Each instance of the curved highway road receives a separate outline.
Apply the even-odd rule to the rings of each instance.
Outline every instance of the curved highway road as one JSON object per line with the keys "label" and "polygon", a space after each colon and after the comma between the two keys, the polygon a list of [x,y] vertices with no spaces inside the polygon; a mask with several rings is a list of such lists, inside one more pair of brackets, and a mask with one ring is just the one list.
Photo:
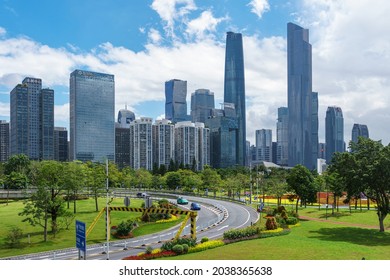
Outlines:
{"label": "curved highway road", "polygon": [[[201,210],[198,213],[196,224],[197,228],[197,239],[199,240],[203,237],[207,237],[211,239],[221,238],[226,230],[246,227],[257,221],[259,217],[258,213],[252,207],[227,201],[216,200],[205,198],[185,196],[189,201],[189,205],[179,206],[188,210],[192,201],[198,202],[201,206]],[[150,246],[154,248],[160,247],[163,242],[170,240],[174,237],[180,225],[167,230],[153,234],[125,240],[109,242],[109,250],[108,255],[106,243],[87,246],[86,259],[112,259],[116,260],[145,251],[146,246]],[[74,259],[78,259],[78,251],[75,247],[67,249],[20,256],[10,257],[5,259],[60,259],[64,260]],[[183,230],[182,235],[189,235],[190,231],[190,222],[188,221],[185,229]]]}

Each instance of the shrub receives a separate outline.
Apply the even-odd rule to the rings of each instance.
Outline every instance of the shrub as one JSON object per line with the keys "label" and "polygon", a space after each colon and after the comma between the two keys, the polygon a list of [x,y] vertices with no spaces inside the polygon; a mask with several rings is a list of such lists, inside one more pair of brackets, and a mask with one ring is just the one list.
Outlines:
{"label": "shrub", "polygon": [[269,230],[273,230],[278,228],[276,227],[278,227],[274,217],[268,217],[266,223],[266,229]]}
{"label": "shrub", "polygon": [[177,254],[182,254],[183,252],[183,245],[177,244],[172,247],[172,251],[176,253]]}
{"label": "shrub", "polygon": [[184,244],[182,245],[183,249],[183,253],[187,253],[189,249],[189,246],[186,244]]}
{"label": "shrub", "polygon": [[253,236],[260,233],[260,228],[258,227],[252,226],[242,229],[234,229],[226,231],[225,231],[223,235],[224,239],[228,239],[231,240],[243,238]]}
{"label": "shrub", "polygon": [[117,227],[116,230],[116,235],[121,236],[128,236],[130,232],[133,228],[133,221],[129,220],[125,221],[127,222],[122,221]]}
{"label": "shrub", "polygon": [[293,225],[297,224],[299,220],[297,219],[299,218],[293,217],[288,217],[286,220],[286,224],[289,225]]}
{"label": "shrub", "polygon": [[145,254],[152,254],[153,250],[154,249],[150,246],[147,246],[145,252]]}
{"label": "shrub", "polygon": [[266,238],[270,237],[286,235],[290,233],[291,231],[287,229],[277,228],[279,229],[263,231],[260,234],[260,238]]}
{"label": "shrub", "polygon": [[23,231],[19,227],[15,227],[11,229],[7,235],[6,239],[7,245],[11,248],[15,248],[20,247],[21,243],[21,240],[23,236]]}
{"label": "shrub", "polygon": [[189,248],[189,253],[193,253],[203,251],[205,250],[214,248],[219,247],[225,245],[225,243],[221,240],[210,240],[212,241],[207,241],[196,245],[195,247]]}
{"label": "shrub", "polygon": [[201,243],[203,243],[209,241],[209,238],[208,237],[204,237],[201,239]]}
{"label": "shrub", "polygon": [[196,244],[196,239],[192,238],[179,238],[177,239],[173,239],[175,240],[165,242],[161,247],[162,250],[172,250],[174,246],[178,244],[180,245],[187,244],[189,248],[190,247],[194,247]]}

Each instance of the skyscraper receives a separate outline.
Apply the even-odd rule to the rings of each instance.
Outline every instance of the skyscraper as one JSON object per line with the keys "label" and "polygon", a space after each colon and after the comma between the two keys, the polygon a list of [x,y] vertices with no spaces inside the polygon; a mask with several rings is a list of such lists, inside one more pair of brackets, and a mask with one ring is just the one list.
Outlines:
{"label": "skyscraper", "polygon": [[237,153],[236,151],[237,147],[237,137],[238,123],[234,104],[228,103],[223,103],[223,109],[213,109],[211,117],[206,120],[206,125],[210,130],[210,163],[213,168],[223,168],[235,166],[237,161],[236,159]]}
{"label": "skyscraper", "polygon": [[330,163],[334,153],[339,152],[345,152],[344,133],[344,121],[342,112],[341,107],[331,106],[327,108],[325,123],[325,128],[326,152],[325,150],[326,156],[326,161],[328,164]]}
{"label": "skyscraper", "polygon": [[54,160],[61,161],[68,161],[68,132],[66,128],[64,127],[55,127],[54,130]]}
{"label": "skyscraper", "polygon": [[361,124],[356,124],[356,122],[353,126],[352,131],[352,137],[351,141],[356,143],[358,142],[358,138],[361,137],[365,138],[369,138],[369,133],[367,125]]}
{"label": "skyscraper", "polygon": [[10,145],[9,147],[10,141],[10,127],[9,122],[8,122],[4,120],[0,120],[0,162],[5,162],[9,159],[10,149]]}
{"label": "skyscraper", "polygon": [[261,130],[256,130],[255,134],[257,155],[256,158],[257,161],[261,161],[272,162],[272,130],[270,129],[259,129]]}
{"label": "skyscraper", "polygon": [[70,75],[70,159],[75,160],[99,162],[103,162],[107,159],[113,161],[115,160],[115,114],[114,110],[115,98],[115,88],[114,75],[80,70],[75,70]]}
{"label": "skyscraper", "polygon": [[156,120],[152,127],[153,131],[152,130],[153,142],[153,162],[159,167],[164,164],[167,170],[170,164],[172,162],[170,161],[175,159],[174,138],[174,126],[169,120],[164,119],[162,120]]}
{"label": "skyscraper", "polygon": [[209,142],[210,130],[205,127],[203,123],[193,123],[189,121],[181,122],[175,124],[175,158],[176,162],[184,166],[187,166],[191,168],[195,168],[197,170],[202,170],[205,164],[210,165],[209,157],[210,149]]}
{"label": "skyscraper", "polygon": [[54,91],[51,89],[42,89],[42,79],[27,77],[22,82],[22,84],[18,84],[11,92],[10,97],[11,100],[10,105],[11,118],[10,122],[11,130],[11,155],[20,154],[25,154],[32,160],[50,160],[54,159]]}
{"label": "skyscraper", "polygon": [[134,169],[138,169],[142,168],[148,170],[152,170],[153,166],[152,141],[152,118],[146,117],[142,117],[135,120],[130,124],[130,166]]}
{"label": "skyscraper", "polygon": [[175,123],[182,121],[186,121],[191,118],[187,115],[187,103],[186,99],[187,95],[187,81],[180,80],[176,79],[165,81],[165,95],[166,99],[165,108],[165,118]]}
{"label": "skyscraper", "polygon": [[279,108],[278,109],[277,130],[277,158],[276,163],[279,165],[283,166],[287,166],[288,164],[288,108],[286,107],[281,107]]}
{"label": "skyscraper", "polygon": [[205,123],[206,119],[210,118],[211,110],[215,108],[214,93],[207,89],[197,89],[191,96],[191,114],[192,122],[200,122]]}
{"label": "skyscraper", "polygon": [[245,88],[244,65],[243,45],[242,34],[239,33],[227,32],[226,42],[225,65],[224,90],[224,103],[233,103],[235,106],[235,110],[238,123],[236,147],[236,165],[246,166],[246,120],[245,97]]}
{"label": "skyscraper", "polygon": [[130,123],[135,120],[135,113],[127,109],[127,107],[124,109],[119,110],[118,115],[118,120],[117,120],[120,127],[124,128],[128,128],[130,127]]}
{"label": "skyscraper", "polygon": [[311,129],[312,137],[311,139],[312,143],[312,161],[316,166],[317,164],[318,155],[319,139],[318,132],[319,128],[318,111],[319,104],[318,99],[318,92],[312,92],[312,125]]}
{"label": "skyscraper", "polygon": [[313,103],[312,82],[312,64],[311,45],[309,42],[309,30],[292,23],[288,23],[287,41],[288,91],[288,108],[289,112],[288,133],[288,165],[292,167],[300,163],[310,169],[316,168],[316,162],[313,162],[314,147],[313,146],[313,136],[316,133],[312,131],[315,126],[313,120]]}

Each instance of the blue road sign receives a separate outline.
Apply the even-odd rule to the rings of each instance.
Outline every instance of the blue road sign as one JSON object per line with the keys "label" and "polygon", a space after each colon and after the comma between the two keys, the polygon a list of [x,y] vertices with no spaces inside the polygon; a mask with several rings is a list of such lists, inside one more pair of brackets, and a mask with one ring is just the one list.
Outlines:
{"label": "blue road sign", "polygon": [[76,220],[76,246],[79,250],[86,251],[86,224],[83,222]]}

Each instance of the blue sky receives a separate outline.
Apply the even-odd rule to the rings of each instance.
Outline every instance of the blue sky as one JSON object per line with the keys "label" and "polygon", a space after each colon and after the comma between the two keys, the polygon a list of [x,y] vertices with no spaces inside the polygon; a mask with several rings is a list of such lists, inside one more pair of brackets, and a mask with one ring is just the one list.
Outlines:
{"label": "blue sky", "polygon": [[310,30],[310,41],[313,47],[313,91],[319,91],[320,141],[324,141],[324,127],[326,106],[341,106],[345,122],[345,141],[349,142],[353,123],[367,124],[372,138],[387,144],[390,140],[390,132],[386,125],[390,122],[390,40],[386,37],[390,30],[387,18],[390,13],[390,1],[376,0],[374,5],[368,0],[353,1],[307,0],[288,1],[274,0],[158,0],[138,1],[118,0],[114,1],[98,0],[62,0],[54,1],[0,0],[0,119],[9,120],[9,91],[26,76],[42,78],[43,86],[55,89],[55,124],[68,127],[69,117],[69,74],[75,69],[83,69],[114,74],[116,83],[116,112],[127,104],[137,117],[144,116],[160,119],[164,114],[164,81],[175,78],[187,80],[188,84],[187,102],[196,88],[207,88],[214,92],[217,105],[223,98],[224,45],[226,31],[242,32],[244,39],[247,109],[247,137],[253,144],[255,129],[272,128],[275,141],[277,108],[287,104],[286,49],[286,27],[288,22],[294,22]]}

